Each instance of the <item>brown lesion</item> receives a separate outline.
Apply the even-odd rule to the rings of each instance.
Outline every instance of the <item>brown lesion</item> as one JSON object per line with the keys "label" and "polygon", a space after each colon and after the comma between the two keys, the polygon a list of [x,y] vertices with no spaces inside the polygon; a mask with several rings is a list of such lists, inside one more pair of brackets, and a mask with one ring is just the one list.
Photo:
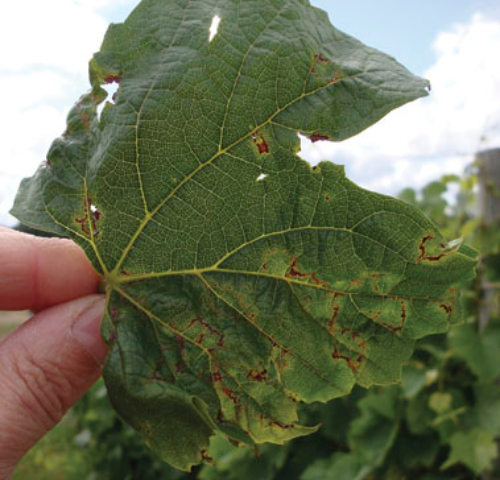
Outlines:
{"label": "brown lesion", "polygon": [[307,279],[319,286],[328,286],[330,282],[323,281],[318,279],[315,272],[303,272],[299,270],[298,265],[298,258],[293,257],[290,265],[285,275],[286,278]]}
{"label": "brown lesion", "polygon": [[335,344],[333,353],[332,354],[332,358],[335,360],[342,360],[346,362],[348,367],[355,373],[358,371],[360,366],[364,359],[364,356],[360,354],[355,360],[349,356],[341,354],[340,353],[336,344]]}
{"label": "brown lesion", "polygon": [[443,304],[442,305],[441,303],[440,308],[444,310],[446,314],[450,315],[453,311],[453,307],[449,305]]}
{"label": "brown lesion", "polygon": [[406,322],[407,316],[407,307],[405,302],[403,301],[401,301],[401,325],[404,326]]}
{"label": "brown lesion", "polygon": [[324,55],[321,53],[317,54],[316,54],[314,58],[316,63],[320,63],[324,65],[329,65],[327,64],[331,63],[329,59]]}
{"label": "brown lesion", "polygon": [[264,370],[250,370],[250,371],[247,375],[248,379],[260,382],[266,381],[268,378],[268,373],[267,369],[262,369]]}
{"label": "brown lesion", "polygon": [[214,459],[210,456],[207,450],[201,450],[201,454],[202,460],[204,463],[208,463],[214,465],[215,465]]}
{"label": "brown lesion", "polygon": [[339,315],[340,306],[339,305],[335,305],[333,309],[333,312],[331,317],[328,322],[328,330],[332,335],[336,333],[336,325]]}
{"label": "brown lesion", "polygon": [[106,84],[110,84],[115,83],[120,84],[122,77],[119,75],[107,75],[106,77],[105,75],[105,80]]}
{"label": "brown lesion", "polygon": [[237,395],[229,388],[224,383],[223,377],[218,369],[218,365],[214,371],[213,370],[211,375],[210,380],[213,386],[218,390],[219,390],[235,404],[240,404],[240,399],[238,395]]}
{"label": "brown lesion", "polygon": [[318,133],[316,133],[308,137],[311,142],[314,143],[321,141],[326,141],[330,140],[329,136],[320,134]]}
{"label": "brown lesion", "polygon": [[419,263],[425,258],[426,254],[426,244],[433,238],[431,235],[427,235],[425,236],[424,236],[418,248],[419,248],[420,254],[415,263]]}
{"label": "brown lesion", "polygon": [[239,398],[233,391],[228,388],[224,386],[222,386],[222,390],[223,394],[227,396],[233,403],[238,404],[239,402]]}
{"label": "brown lesion", "polygon": [[217,338],[216,346],[220,348],[224,347],[225,334],[223,334],[217,329],[213,327],[202,317],[200,316],[191,320],[188,326],[184,331],[185,333],[191,328],[196,325],[201,325],[202,330],[198,337],[195,341],[198,344],[202,345],[203,341],[207,334]]}
{"label": "brown lesion", "polygon": [[269,145],[263,135],[257,131],[255,131],[252,135],[252,139],[258,150],[260,155],[269,153],[270,149],[269,150]]}
{"label": "brown lesion", "polygon": [[[433,255],[427,256],[427,249],[426,245],[435,237],[429,234],[424,236],[419,246],[420,254],[415,263],[420,263],[423,261],[436,262],[447,256],[446,251],[438,255]],[[446,245],[440,244],[441,248],[446,248]]]}
{"label": "brown lesion", "polygon": [[294,424],[286,424],[279,421],[274,421],[270,423],[270,426],[275,426],[279,428],[284,430],[296,428]]}
{"label": "brown lesion", "polygon": [[[80,225],[82,231],[86,236],[90,238],[91,236],[96,237],[99,235],[99,232],[97,224],[101,218],[102,214],[94,205],[91,198],[88,196],[84,202],[84,208],[85,216],[81,218],[76,218],[75,222]],[[90,226],[92,228],[92,232],[88,231]]]}

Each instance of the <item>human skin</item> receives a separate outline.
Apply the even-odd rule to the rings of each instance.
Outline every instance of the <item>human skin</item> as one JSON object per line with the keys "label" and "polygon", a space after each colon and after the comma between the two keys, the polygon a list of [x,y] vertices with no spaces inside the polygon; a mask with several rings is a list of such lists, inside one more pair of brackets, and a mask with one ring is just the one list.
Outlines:
{"label": "human skin", "polygon": [[100,279],[79,247],[69,240],[38,238],[0,227],[0,311],[33,310],[34,316],[0,343],[0,480],[9,479],[16,465],[33,445],[58,423],[67,411],[99,378],[107,351],[99,333],[99,327],[104,308],[104,297],[97,294]]}

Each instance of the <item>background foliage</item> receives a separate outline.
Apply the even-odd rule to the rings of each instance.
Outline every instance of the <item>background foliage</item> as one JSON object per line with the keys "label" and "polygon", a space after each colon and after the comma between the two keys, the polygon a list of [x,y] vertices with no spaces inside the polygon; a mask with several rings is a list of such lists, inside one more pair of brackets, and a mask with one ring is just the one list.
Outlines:
{"label": "background foliage", "polygon": [[[500,479],[500,466],[497,459],[500,433],[500,324],[498,287],[500,282],[499,226],[485,227],[477,217],[477,165],[473,165],[464,179],[449,176],[424,188],[421,193],[407,188],[399,195],[402,199],[419,207],[435,222],[447,238],[463,238],[481,252],[481,265],[478,278],[463,293],[467,322],[447,333],[426,338],[419,342],[411,362],[405,367],[402,384],[387,388],[355,389],[352,395],[321,405],[303,406],[301,418],[310,425],[323,424],[318,434],[296,440],[284,447],[265,445],[257,451],[234,447],[218,438],[213,439],[210,454],[214,462],[187,474],[172,469],[151,454],[136,433],[119,419],[108,403],[104,386],[100,382],[76,406],[63,422],[34,449],[19,467],[15,478],[113,480],[157,479],[176,480],[198,479],[205,480],[362,480],[445,480]],[[490,291],[487,300],[492,313],[487,325],[480,325],[479,314],[486,300],[485,288]]]}

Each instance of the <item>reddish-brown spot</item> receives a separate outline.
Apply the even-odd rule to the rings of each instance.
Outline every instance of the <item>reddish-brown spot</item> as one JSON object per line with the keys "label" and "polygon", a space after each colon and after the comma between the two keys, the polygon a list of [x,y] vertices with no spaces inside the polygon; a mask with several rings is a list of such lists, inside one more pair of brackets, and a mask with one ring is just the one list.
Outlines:
{"label": "reddish-brown spot", "polygon": [[276,426],[282,429],[291,429],[295,428],[295,425],[291,424],[285,424],[281,422],[277,421],[274,421],[269,424],[272,426]]}
{"label": "reddish-brown spot", "polygon": [[350,288],[354,288],[353,289],[363,286],[363,281],[360,279],[354,279],[350,281]]}
{"label": "reddish-brown spot", "polygon": [[267,379],[268,371],[265,369],[261,371],[252,370],[247,374],[247,378],[248,378],[255,381],[264,381]]}
{"label": "reddish-brown spot", "polygon": [[121,76],[117,75],[107,75],[105,78],[105,80],[106,84],[117,83],[119,84],[121,82],[122,78]]}
{"label": "reddish-brown spot", "polygon": [[225,395],[234,403],[238,403],[239,401],[237,397],[231,390],[226,387],[223,387],[222,390]]}
{"label": "reddish-brown spot", "polygon": [[[98,236],[99,232],[97,228],[97,223],[101,217],[101,212],[92,204],[92,200],[89,196],[84,202],[84,206],[85,216],[79,219],[75,219],[76,223],[80,224],[82,231],[85,235],[90,236],[88,227],[90,223],[92,226],[92,232],[94,237]],[[89,218],[89,211],[90,213],[90,221]]]}
{"label": "reddish-brown spot", "polygon": [[340,307],[341,306],[335,305],[333,309],[333,314],[328,323],[328,330],[330,333],[334,333],[335,331],[335,325],[337,321],[339,313]]}
{"label": "reddish-brown spot", "polygon": [[444,304],[441,304],[440,307],[441,308],[447,313],[445,314],[451,314],[453,312],[453,308],[454,307],[450,306]]}
{"label": "reddish-brown spot", "polygon": [[384,322],[381,322],[380,325],[394,333],[400,333],[403,329],[404,326],[396,326],[390,325]]}
{"label": "reddish-brown spot", "polygon": [[401,321],[403,326],[404,326],[407,318],[407,308],[405,303],[403,302],[401,302]]}
{"label": "reddish-brown spot", "polygon": [[359,367],[361,362],[363,359],[362,355],[359,356],[357,360],[353,360],[353,359],[345,355],[341,355],[338,351],[337,346],[335,346],[335,350],[332,354],[332,358],[337,359],[339,359],[345,361],[350,369],[354,372],[356,372]]}
{"label": "reddish-brown spot", "polygon": [[328,194],[324,196],[325,201],[327,201],[327,202],[331,200],[330,194],[329,196]]}
{"label": "reddish-brown spot", "polygon": [[178,344],[181,351],[181,353],[185,350],[186,346],[186,340],[181,336],[180,335],[176,335],[176,340]]}
{"label": "reddish-brown spot", "polygon": [[313,134],[313,135],[309,137],[310,141],[313,143],[315,143],[321,141],[328,141],[329,139],[329,137],[325,135],[317,134]]}
{"label": "reddish-brown spot", "polygon": [[314,283],[320,286],[328,285],[328,282],[322,281],[317,278],[315,273],[312,272],[308,273],[304,273],[299,270],[297,266],[298,264],[298,258],[293,258],[290,266],[285,276],[288,278],[308,278]]}
{"label": "reddish-brown spot", "polygon": [[437,256],[435,256],[427,257],[423,258],[424,261],[428,261],[433,262],[438,261],[446,256],[446,254],[444,253]]}
{"label": "reddish-brown spot", "polygon": [[268,264],[266,263],[265,262],[262,266],[263,271],[264,270],[267,270],[268,268]]}
{"label": "reddish-brown spot", "polygon": [[220,382],[222,379],[220,372],[214,372],[212,375],[212,381],[216,382]]}
{"label": "reddish-brown spot", "polygon": [[336,70],[334,74],[328,81],[329,84],[337,83],[341,78],[340,73],[337,71]]}
{"label": "reddish-brown spot", "polygon": [[213,463],[213,459],[208,453],[206,450],[202,450],[201,452],[202,460],[206,462]]}
{"label": "reddish-brown spot", "polygon": [[430,241],[433,237],[431,235],[427,235],[425,236],[424,236],[419,246],[420,254],[416,262],[418,263],[422,261],[425,257],[426,253],[426,246],[425,248],[426,243]]}
{"label": "reddish-brown spot", "polygon": [[80,112],[80,117],[85,128],[88,129],[90,128],[90,117],[88,113],[86,112]]}
{"label": "reddish-brown spot", "polygon": [[201,344],[206,336],[207,332],[213,336],[219,337],[217,345],[220,347],[224,347],[224,341],[225,335],[221,334],[221,332],[215,328],[211,326],[208,322],[205,321],[203,317],[198,317],[191,320],[189,325],[187,329],[191,328],[194,324],[199,324],[203,327],[204,331],[203,330],[195,341],[196,343]]}
{"label": "reddish-brown spot", "polygon": [[184,373],[184,369],[182,365],[182,363],[179,359],[176,364],[176,371],[179,375],[180,374]]}
{"label": "reddish-brown spot", "polygon": [[320,53],[315,55],[315,61],[321,63],[325,65],[330,63],[330,60],[324,56],[324,55]]}
{"label": "reddish-brown spot", "polygon": [[348,362],[351,360],[348,356],[342,355],[339,352],[337,347],[335,346],[334,352],[332,353],[332,357],[335,359],[341,359],[347,362]]}
{"label": "reddish-brown spot", "polygon": [[269,153],[269,146],[265,139],[260,133],[256,132],[254,132],[253,136],[252,134],[252,139],[254,143],[257,147],[260,154],[265,154]]}
{"label": "reddish-brown spot", "polygon": [[222,410],[220,408],[217,413],[217,417],[216,419],[218,423],[220,423],[224,422]]}

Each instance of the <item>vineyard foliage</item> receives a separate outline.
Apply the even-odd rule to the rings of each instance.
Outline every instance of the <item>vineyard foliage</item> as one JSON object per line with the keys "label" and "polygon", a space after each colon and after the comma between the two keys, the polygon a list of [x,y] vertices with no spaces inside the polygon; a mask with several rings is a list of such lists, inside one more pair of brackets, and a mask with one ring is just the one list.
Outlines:
{"label": "vineyard foliage", "polygon": [[[421,338],[444,332],[461,320],[460,285],[474,278],[475,252],[461,241],[449,242],[421,211],[429,200],[439,216],[441,204],[433,204],[435,191],[407,202],[361,189],[347,179],[343,168],[327,161],[313,168],[299,156],[299,132],[313,141],[340,141],[359,133],[395,108],[428,94],[428,82],[413,75],[391,57],[370,48],[332,27],[325,12],[311,6],[308,0],[143,0],[124,24],[110,26],[101,49],[90,62],[91,90],[71,109],[65,134],[54,141],[46,160],[33,177],[22,182],[12,213],[28,226],[72,238],[83,248],[102,278],[108,302],[101,332],[110,349],[103,376],[112,406],[162,459],[184,472],[203,462],[201,478],[219,478],[224,460],[232,464],[224,475],[232,479],[236,469],[262,468],[261,477],[287,467],[285,443],[325,428],[314,438],[346,447],[331,459],[316,462],[301,474],[306,480],[340,468],[362,477],[377,471],[392,454],[402,462],[405,452],[394,453],[412,433],[423,435],[423,451],[411,460],[416,467],[428,466],[452,422],[459,421],[469,398],[440,389],[441,376],[433,381],[424,370],[446,371],[451,360],[438,356],[443,346]],[[475,426],[448,438],[452,449],[445,468],[463,460],[474,472],[483,469],[492,457],[495,432]],[[347,432],[325,422],[322,414],[338,408],[335,418],[348,418],[349,400],[318,406],[353,392],[360,397]],[[398,387],[363,389],[396,383],[414,350],[416,340],[420,342],[402,393]],[[493,378],[496,366],[491,362],[486,376],[481,362],[472,373]],[[465,341],[458,333],[450,340],[466,361],[467,349],[456,347]],[[119,83],[117,94],[108,100],[103,85]],[[251,451],[262,453],[258,464],[246,461]],[[417,408],[428,392],[427,409]],[[487,395],[479,386],[474,398]],[[467,446],[484,445],[478,453]],[[210,25],[219,17],[217,32]]]}

